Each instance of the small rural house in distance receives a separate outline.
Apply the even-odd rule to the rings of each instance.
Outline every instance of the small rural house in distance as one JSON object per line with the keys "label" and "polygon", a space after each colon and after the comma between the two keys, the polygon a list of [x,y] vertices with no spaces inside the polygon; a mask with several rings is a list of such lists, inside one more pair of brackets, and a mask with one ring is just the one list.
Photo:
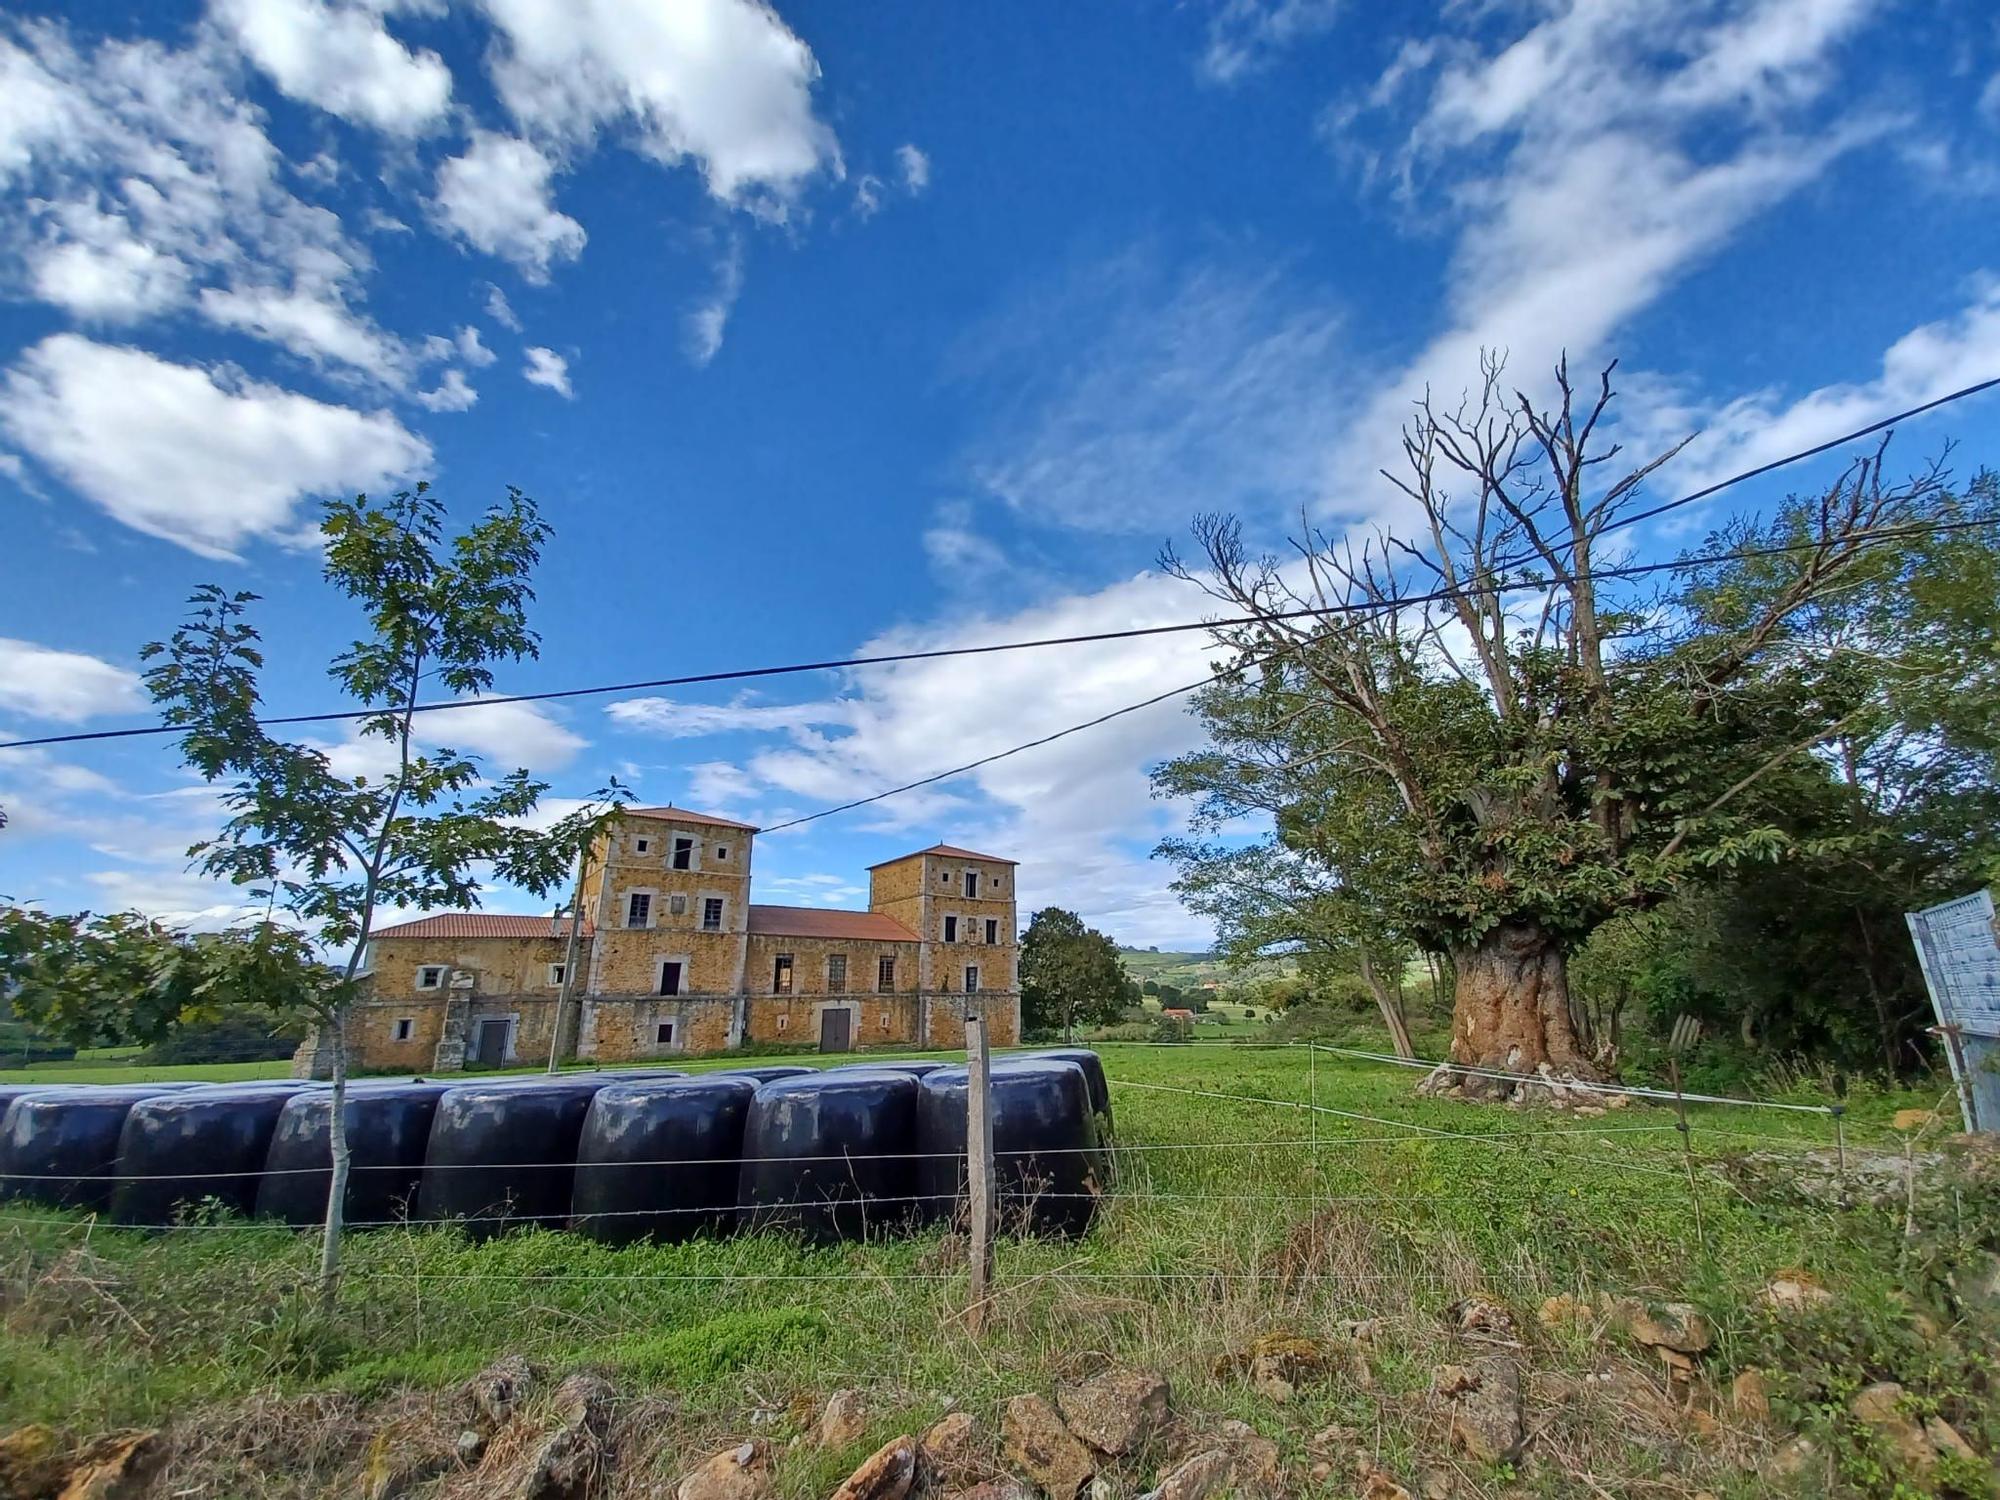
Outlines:
{"label": "small rural house in distance", "polygon": [[[755,827],[671,806],[625,810],[586,859],[581,888],[583,921],[558,1055],[608,1063],[717,1052],[750,1043],[797,1044],[825,1050],[958,1045],[968,995],[984,1003],[995,1044],[1020,1039],[1014,861],[941,843],[871,867],[868,911],[762,905],[751,901]],[[352,1068],[441,1072],[533,1062],[548,1057],[570,950],[570,919],[465,912],[440,914],[376,929],[367,955],[368,995],[352,1012],[348,1032]],[[293,1072],[325,1075],[331,1062],[315,1039],[299,1050]]]}

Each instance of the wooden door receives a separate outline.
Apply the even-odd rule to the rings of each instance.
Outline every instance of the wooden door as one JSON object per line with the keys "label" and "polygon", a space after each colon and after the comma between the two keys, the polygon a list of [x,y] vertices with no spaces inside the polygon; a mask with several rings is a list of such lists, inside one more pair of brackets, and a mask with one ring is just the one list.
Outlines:
{"label": "wooden door", "polygon": [[846,1008],[829,1008],[821,1012],[821,1029],[819,1047],[820,1052],[842,1052],[852,1049],[851,1012]]}
{"label": "wooden door", "polygon": [[483,1066],[498,1066],[504,1064],[509,1023],[503,1020],[485,1020],[480,1023],[476,1060]]}

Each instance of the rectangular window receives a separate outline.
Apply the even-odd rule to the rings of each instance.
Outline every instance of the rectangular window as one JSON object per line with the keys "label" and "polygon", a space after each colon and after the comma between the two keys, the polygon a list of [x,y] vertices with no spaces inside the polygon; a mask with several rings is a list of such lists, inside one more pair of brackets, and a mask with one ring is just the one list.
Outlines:
{"label": "rectangular window", "polygon": [[670,1046],[674,1043],[676,1031],[676,1023],[672,1021],[662,1021],[657,1024],[656,1031],[656,1044],[664,1046]]}
{"label": "rectangular window", "polygon": [[943,941],[948,943],[957,941],[958,919],[955,915],[946,915],[944,919],[943,932]]}
{"label": "rectangular window", "polygon": [[997,944],[999,940],[998,933],[998,920],[989,918],[985,922],[985,942],[989,945]]}
{"label": "rectangular window", "polygon": [[427,990],[439,988],[443,986],[447,970],[446,966],[438,965],[425,965],[419,967],[416,972],[415,987],[419,990]]}
{"label": "rectangular window", "polygon": [[413,1033],[413,1018],[399,1018],[395,1023],[394,1038],[397,1042],[411,1040]]}
{"label": "rectangular window", "polygon": [[692,837],[676,836],[672,842],[671,869],[686,871],[691,869],[695,845],[695,841]]}
{"label": "rectangular window", "polygon": [[895,986],[895,959],[892,955],[878,958],[878,991],[884,993],[893,993]]}
{"label": "rectangular window", "polygon": [[564,982],[566,967],[563,963],[552,963],[547,966],[546,985],[551,988],[559,988]]}
{"label": "rectangular window", "polygon": [[717,846],[715,851],[717,862],[727,862],[729,855],[727,846]]}
{"label": "rectangular window", "polygon": [[642,837],[633,839],[633,850],[636,855],[646,855],[650,849],[650,839]]}
{"label": "rectangular window", "polygon": [[880,1029],[886,1031],[890,1029],[890,1016],[885,1010],[880,1017]]}
{"label": "rectangular window", "polygon": [[685,895],[676,894],[669,897],[669,911],[672,916],[684,916],[687,911],[687,899]]}
{"label": "rectangular window", "polygon": [[722,898],[706,898],[703,902],[702,927],[703,931],[721,931],[723,926],[724,902]]}
{"label": "rectangular window", "polygon": [[976,872],[968,871],[964,873],[964,894],[969,898],[976,898],[978,894],[978,885],[979,877]]}
{"label": "rectangular window", "polygon": [[847,957],[843,954],[831,954],[827,960],[827,994],[844,994],[847,988]]}
{"label": "rectangular window", "polygon": [[976,993],[980,986],[980,972],[977,965],[967,965],[964,969],[964,987],[965,993],[970,994]]}
{"label": "rectangular window", "polygon": [[650,925],[651,903],[651,895],[646,893],[634,893],[628,896],[628,906],[625,925],[629,928],[643,928]]}
{"label": "rectangular window", "polygon": [[793,988],[793,954],[781,953],[774,956],[773,993],[780,994],[790,994]]}
{"label": "rectangular window", "polygon": [[788,1029],[789,1017],[785,1015],[779,1015],[776,1020],[776,1030],[783,1031]]}
{"label": "rectangular window", "polygon": [[661,961],[658,993],[663,996],[676,996],[682,993],[683,964],[676,960]]}

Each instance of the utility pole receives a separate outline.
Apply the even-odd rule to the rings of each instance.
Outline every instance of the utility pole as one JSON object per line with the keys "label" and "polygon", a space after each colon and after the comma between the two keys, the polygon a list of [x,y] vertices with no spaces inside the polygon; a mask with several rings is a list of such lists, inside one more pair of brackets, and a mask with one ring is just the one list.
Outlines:
{"label": "utility pole", "polygon": [[573,991],[575,972],[579,954],[583,901],[583,887],[588,863],[588,843],[579,853],[576,882],[570,905],[570,923],[566,947],[562,981],[556,1005],[547,1070],[551,1074],[557,1072],[565,1020]]}

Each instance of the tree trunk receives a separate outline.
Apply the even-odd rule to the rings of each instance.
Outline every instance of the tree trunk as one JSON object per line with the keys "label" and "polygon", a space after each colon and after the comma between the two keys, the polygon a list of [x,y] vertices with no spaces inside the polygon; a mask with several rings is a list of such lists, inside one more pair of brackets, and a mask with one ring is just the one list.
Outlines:
{"label": "tree trunk", "polygon": [[1391,990],[1378,974],[1368,948],[1364,945],[1358,948],[1358,957],[1361,974],[1371,990],[1389,1032],[1394,1051],[1399,1058],[1414,1059],[1416,1053],[1410,1036],[1399,990]]}
{"label": "tree trunk", "polygon": [[[1570,1007],[1565,954],[1549,932],[1532,921],[1511,921],[1489,930],[1479,942],[1451,950],[1455,979],[1451,1061],[1490,1070],[1532,1075],[1545,1064],[1556,1076],[1595,1079],[1600,1075],[1576,1033]],[[1509,1096],[1516,1087],[1504,1080],[1464,1078],[1466,1094],[1483,1097]]]}
{"label": "tree trunk", "polygon": [[348,1008],[344,1001],[334,1007],[327,1026],[332,1052],[332,1076],[329,1129],[331,1168],[328,1201],[324,1226],[320,1266],[320,1292],[329,1307],[337,1293],[344,1211],[344,1196],[350,1170],[351,1156],[345,1123],[347,1080],[347,1051],[346,1028]]}

